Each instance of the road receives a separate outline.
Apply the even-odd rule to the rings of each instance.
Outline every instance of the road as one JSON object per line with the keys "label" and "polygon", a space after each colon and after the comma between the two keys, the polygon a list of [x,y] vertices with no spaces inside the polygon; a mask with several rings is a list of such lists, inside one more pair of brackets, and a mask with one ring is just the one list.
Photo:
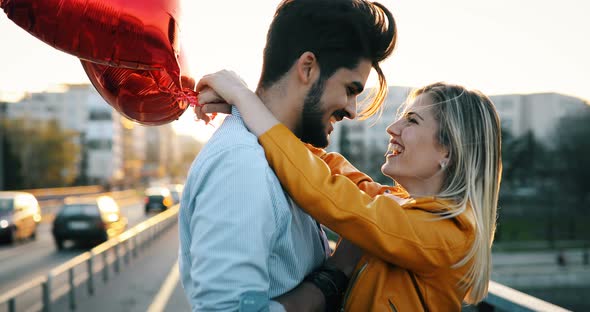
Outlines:
{"label": "road", "polygon": [[[55,246],[51,232],[51,224],[43,221],[38,229],[36,240],[32,240],[19,242],[14,245],[0,244],[0,294],[1,294],[38,276],[45,275],[53,268],[63,263],[84,252],[89,250],[89,246],[83,246],[67,245],[63,251],[58,251]],[[134,203],[121,207],[121,211],[128,218],[129,228],[146,219],[143,210],[143,206],[137,200]]]}

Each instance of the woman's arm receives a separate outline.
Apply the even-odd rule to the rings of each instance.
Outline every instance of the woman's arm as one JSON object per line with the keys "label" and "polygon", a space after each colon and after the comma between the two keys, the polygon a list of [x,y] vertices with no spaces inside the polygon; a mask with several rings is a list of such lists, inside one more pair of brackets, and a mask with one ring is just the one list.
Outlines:
{"label": "woman's arm", "polygon": [[[239,76],[232,71],[224,70],[205,76],[197,83],[196,90],[199,94],[198,99],[200,104],[213,107],[210,111],[206,106],[201,113],[210,113],[219,111],[214,104],[229,104],[237,106],[244,121],[250,131],[257,136],[267,131],[279,122],[254,92],[249,89]],[[198,116],[201,114],[195,109]]]}
{"label": "woman's arm", "polygon": [[[463,258],[473,239],[472,233],[467,233],[451,219],[433,221],[437,216],[428,211],[445,208],[449,204],[430,199],[421,203],[412,202],[408,203],[400,202],[398,197],[387,195],[381,195],[374,198],[359,190],[358,186],[345,176],[337,175],[333,176],[324,161],[312,154],[298,138],[288,129],[279,123],[258,97],[246,87],[233,72],[224,71],[204,77],[198,84],[197,91],[209,86],[215,91],[228,103],[236,104],[246,124],[259,140],[265,150],[267,158],[283,185],[299,205],[314,218],[364,250],[384,260],[416,272],[431,272],[441,267],[449,267]],[[206,95],[215,92],[205,92]]]}
{"label": "woman's arm", "polygon": [[431,272],[441,267],[449,267],[460,260],[471,245],[473,237],[470,229],[464,229],[458,226],[453,219],[449,219],[434,221],[438,216],[431,212],[447,208],[448,203],[431,198],[403,202],[391,195],[380,195],[373,198],[364,192],[359,191],[357,185],[347,178],[339,175],[333,176],[323,161],[314,155],[284,125],[277,125],[258,138],[264,148],[267,158],[283,185],[299,206],[320,222],[362,249],[386,261],[420,273]]}

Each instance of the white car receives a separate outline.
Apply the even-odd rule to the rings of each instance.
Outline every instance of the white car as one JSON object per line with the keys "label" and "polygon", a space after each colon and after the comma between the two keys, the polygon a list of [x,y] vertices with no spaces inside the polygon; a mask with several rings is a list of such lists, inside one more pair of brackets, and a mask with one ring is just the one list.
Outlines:
{"label": "white car", "polygon": [[41,220],[41,210],[37,200],[34,195],[26,192],[12,191],[0,191],[0,238],[11,243],[19,239],[30,238],[35,239],[38,225]]}

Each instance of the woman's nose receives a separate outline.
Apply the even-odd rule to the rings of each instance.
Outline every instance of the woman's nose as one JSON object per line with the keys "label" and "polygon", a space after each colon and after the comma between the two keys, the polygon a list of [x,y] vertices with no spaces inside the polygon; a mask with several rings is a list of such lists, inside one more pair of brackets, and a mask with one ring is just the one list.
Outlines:
{"label": "woman's nose", "polygon": [[394,122],[388,126],[386,130],[389,135],[394,136],[399,136],[401,133],[401,128],[402,128],[400,120],[399,120],[395,122]]}

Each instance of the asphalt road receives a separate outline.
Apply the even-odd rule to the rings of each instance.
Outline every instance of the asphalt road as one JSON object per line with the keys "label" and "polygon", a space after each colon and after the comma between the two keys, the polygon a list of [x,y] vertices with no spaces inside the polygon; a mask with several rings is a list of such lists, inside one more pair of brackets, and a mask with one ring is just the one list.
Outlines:
{"label": "asphalt road", "polygon": [[[90,249],[93,246],[83,246],[70,244],[62,251],[58,251],[55,246],[51,232],[51,223],[42,222],[38,230],[36,240],[20,241],[13,245],[5,244],[0,245],[0,294],[1,294],[38,276],[45,275],[52,269],[57,266]],[[143,210],[143,205],[136,201],[134,204],[121,207],[121,211],[128,219],[128,225],[131,227],[140,222],[146,219]]]}

